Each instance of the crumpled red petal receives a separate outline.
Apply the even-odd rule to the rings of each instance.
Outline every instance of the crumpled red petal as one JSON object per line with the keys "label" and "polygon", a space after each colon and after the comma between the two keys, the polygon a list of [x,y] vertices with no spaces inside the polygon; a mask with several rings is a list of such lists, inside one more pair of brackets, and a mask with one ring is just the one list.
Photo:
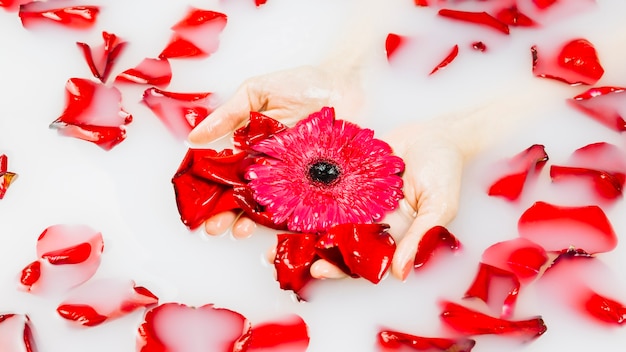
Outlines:
{"label": "crumpled red petal", "polygon": [[267,322],[253,325],[248,345],[245,351],[298,352],[303,352],[307,350],[310,340],[306,323],[299,315],[291,315],[278,321]]}
{"label": "crumpled red petal", "polygon": [[0,157],[0,200],[4,198],[8,189],[11,185],[17,178],[18,176],[16,173],[8,171],[8,157],[3,153]]}
{"label": "crumpled red petal", "polygon": [[498,196],[503,197],[511,201],[518,200],[529,177],[534,177],[538,174],[549,159],[547,154],[543,145],[535,144],[517,154],[507,161],[503,166],[505,168],[504,175],[491,184],[487,192],[491,196]]}
{"label": "crumpled red petal", "polygon": [[507,25],[511,26],[528,27],[532,27],[537,24],[529,17],[520,11],[516,5],[511,6],[503,8],[496,13],[495,18],[501,22]]}
{"label": "crumpled red petal", "polygon": [[209,115],[213,110],[211,99],[212,97],[212,92],[186,93],[179,93],[166,91],[152,87],[144,91],[142,101],[165,125],[174,136],[180,139],[185,139],[194,127],[195,127]]}
{"label": "crumpled red petal", "polygon": [[66,107],[61,116],[51,123],[50,128],[57,129],[59,134],[89,141],[106,150],[110,150],[126,138],[126,130],[124,126],[132,122],[132,116],[121,107],[121,93],[117,88],[104,85],[90,80],[79,78],[70,78],[66,84]]}
{"label": "crumpled red petal", "polygon": [[405,36],[400,35],[393,33],[389,33],[386,38],[385,45],[387,60],[390,61],[397,50],[403,46],[407,40]]}
{"label": "crumpled red petal", "polygon": [[600,321],[612,324],[620,325],[626,323],[626,306],[622,303],[599,294],[589,289],[589,292],[583,301],[584,309],[592,316]]}
{"label": "crumpled red petal", "polygon": [[416,351],[421,351],[434,352],[438,351],[443,352],[471,352],[476,343],[474,339],[460,338],[449,338],[425,337],[389,330],[381,330],[377,336],[377,344],[385,351],[389,351],[400,350],[406,347]]}
{"label": "crumpled red petal", "polygon": [[137,352],[178,352],[201,351],[245,351],[251,331],[251,326],[248,320],[240,314],[228,309],[215,307],[212,303],[198,307],[193,307],[178,303],[165,303],[151,309],[145,314],[144,319],[138,329]]}
{"label": "crumpled red petal", "polygon": [[450,51],[446,57],[438,64],[437,64],[429,74],[430,75],[431,75],[440,70],[448,66],[457,56],[459,51],[459,47],[455,44]]}
{"label": "crumpled red petal", "polygon": [[138,286],[131,280],[107,279],[102,279],[93,282],[89,282],[74,290],[57,308],[57,313],[62,317],[83,326],[95,326],[112,319],[123,316],[140,308],[148,307],[158,303],[158,298],[151,292],[144,287]]}
{"label": "crumpled red petal", "polygon": [[48,290],[65,290],[83,283],[94,275],[100,263],[100,257],[104,247],[101,233],[85,225],[66,225],[53,225],[45,229],[38,238],[37,245],[37,252],[38,260],[29,264],[22,270],[20,282],[25,289],[32,292],[42,292]]}
{"label": "crumpled red petal", "polygon": [[459,240],[443,226],[435,226],[427,231],[421,239],[419,243],[414,263],[414,268],[422,268],[432,257],[436,249],[440,247],[444,247],[448,248],[452,251],[456,251],[461,248],[461,244]]}
{"label": "crumpled red petal", "polygon": [[78,47],[80,48],[94,77],[98,79],[103,83],[106,82],[111,72],[111,70],[117,58],[121,54],[127,43],[114,34],[103,31],[102,35],[104,42],[103,44],[93,49],[87,43],[77,42]]}
{"label": "crumpled red petal", "polygon": [[[478,272],[469,289],[466,291],[465,298],[477,298],[488,304],[494,310],[500,310],[500,317],[506,319],[513,316],[514,310],[521,284],[517,277],[514,273],[484,263],[480,263]],[[492,298],[495,294],[496,298]]]}
{"label": "crumpled red petal", "polygon": [[546,332],[547,328],[542,318],[538,317],[522,320],[508,320],[496,318],[465,307],[452,302],[443,302],[443,308],[440,317],[444,323],[458,332],[467,335],[483,335],[487,334],[500,335],[506,335],[518,337],[524,340],[529,340],[537,338]]}
{"label": "crumpled red petal", "polygon": [[226,25],[227,21],[227,16],[222,13],[194,8],[190,8],[185,18],[172,27],[175,33],[166,47],[159,55],[159,58],[178,58],[201,57],[207,57],[213,53],[218,49],[219,41],[219,36]]}
{"label": "crumpled red petal", "polygon": [[603,76],[604,70],[600,62],[595,49],[592,43],[585,39],[580,38],[571,40],[563,45],[557,53],[550,50],[542,49],[541,58],[537,44],[531,47],[532,61],[532,71],[535,76],[558,80],[572,85],[579,84],[593,85]]}
{"label": "crumpled red petal", "polygon": [[266,211],[264,206],[258,204],[254,198],[254,193],[248,186],[234,186],[233,189],[234,194],[233,195],[238,206],[249,218],[258,224],[274,229],[284,231],[282,230],[287,230],[287,219],[281,223],[278,223],[275,219],[274,215],[270,212]]}
{"label": "crumpled red petal", "polygon": [[278,234],[277,238],[276,255],[273,262],[277,276],[277,280],[280,284],[281,289],[293,291],[300,300],[306,300],[304,288],[313,278],[310,273],[310,268],[314,261],[319,258],[314,250],[319,237],[315,234]]}
{"label": "crumpled red petal", "polygon": [[38,24],[51,23],[74,29],[88,29],[94,26],[100,11],[99,6],[77,6],[58,8],[54,8],[54,2],[35,1],[22,5],[19,9],[19,16],[24,27],[31,28]]}
{"label": "crumpled red petal", "polygon": [[257,112],[251,111],[248,123],[244,126],[234,131],[233,138],[233,143],[236,148],[250,153],[254,153],[254,150],[250,147],[261,141],[287,129],[287,126],[276,120],[261,113]]}
{"label": "crumpled red petal", "polygon": [[626,121],[623,119],[626,114],[626,88],[622,87],[604,86],[591,88],[584,92],[568,100],[569,105],[571,105],[602,124],[620,133],[626,131]]}
{"label": "crumpled red petal", "polygon": [[36,352],[37,350],[33,334],[33,329],[28,315],[11,313],[7,313],[3,314],[0,314],[0,350],[4,352]]}
{"label": "crumpled red petal", "polygon": [[508,35],[510,32],[508,25],[502,22],[486,12],[476,12],[464,11],[448,9],[442,9],[438,11],[438,15],[444,17],[465,22],[473,23],[481,25],[492,28],[500,32]]}
{"label": "crumpled red petal", "polygon": [[617,237],[609,220],[601,208],[595,205],[583,206],[559,206],[540,201],[535,203],[522,214],[518,222],[518,230],[521,237],[528,239],[542,246],[545,250],[558,252],[570,248],[582,249],[590,254],[610,251],[617,246]]}
{"label": "crumpled red petal", "polygon": [[542,247],[527,239],[523,238],[517,238],[497,243],[489,247],[483,252],[482,259],[483,263],[511,272],[516,275],[519,280],[523,282],[536,278],[543,266],[548,263],[548,256],[546,252]]}
{"label": "crumpled red petal", "polygon": [[150,85],[164,88],[171,82],[172,74],[171,66],[169,60],[162,58],[144,58],[140,64],[133,68],[124,71],[115,78],[115,83],[130,83],[144,85]]}
{"label": "crumpled red petal", "polygon": [[396,244],[391,235],[387,232],[389,225],[385,224],[340,224],[329,229],[327,233],[322,234],[316,246],[316,251],[319,256],[335,265],[352,277],[362,277],[375,284],[379,282],[390,267],[392,258],[396,248]]}

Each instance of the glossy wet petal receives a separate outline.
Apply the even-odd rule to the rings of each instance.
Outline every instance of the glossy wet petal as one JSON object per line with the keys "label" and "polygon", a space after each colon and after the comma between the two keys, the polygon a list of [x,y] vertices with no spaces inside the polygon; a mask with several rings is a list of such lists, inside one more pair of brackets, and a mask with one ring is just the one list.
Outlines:
{"label": "glossy wet petal", "polygon": [[568,100],[569,104],[604,125],[618,132],[622,132],[626,131],[626,122],[624,118],[626,115],[626,88],[622,87],[607,86],[591,88],[584,92]]}
{"label": "glossy wet petal", "polygon": [[289,127],[270,117],[264,115],[258,112],[251,111],[248,123],[244,126],[234,131],[233,138],[233,143],[236,148],[243,150],[249,153],[254,153],[252,146],[263,140],[283,131]]}
{"label": "glossy wet petal", "polygon": [[535,45],[531,48],[532,60],[532,71],[535,76],[558,80],[572,85],[579,84],[593,85],[603,76],[604,70],[599,60],[596,50],[592,43],[587,40],[582,38],[573,39],[555,48]]}
{"label": "glossy wet petal", "polygon": [[496,13],[495,18],[501,22],[505,24],[510,26],[531,27],[535,26],[536,24],[532,19],[520,11],[516,5],[511,6],[503,8]]}
{"label": "glossy wet petal", "polygon": [[499,176],[497,180],[492,183],[487,192],[491,196],[500,196],[512,201],[516,200],[520,197],[529,177],[534,180],[549,158],[543,145],[535,144],[514,156],[508,160],[503,161],[496,170],[502,169],[503,176]]}
{"label": "glossy wet petal", "polygon": [[219,45],[219,37],[227,22],[227,16],[223,13],[195,8],[190,8],[185,18],[172,27],[175,33],[164,50],[160,53],[159,58],[177,58],[200,57],[207,57],[216,51]]}
{"label": "glossy wet petal", "polygon": [[453,47],[445,58],[437,65],[432,70],[429,75],[431,75],[440,70],[446,67],[457,57],[459,50],[459,49],[458,45],[454,45]]}
{"label": "glossy wet petal", "polygon": [[516,238],[511,240],[497,243],[489,247],[483,252],[482,259],[483,263],[514,273],[521,281],[526,281],[536,278],[544,265],[548,264],[548,256],[546,252],[542,247],[527,239],[523,238]]}
{"label": "glossy wet petal", "polygon": [[162,88],[168,86],[172,78],[172,72],[169,60],[162,58],[145,58],[135,67],[124,71],[115,78],[115,83],[128,83],[157,86]]}
{"label": "glossy wet petal", "polygon": [[301,317],[296,315],[292,315],[280,320],[255,324],[252,327],[250,338],[246,351],[287,352],[303,352],[307,350],[310,338],[307,325]]}
{"label": "glossy wet petal", "polygon": [[477,298],[488,304],[494,311],[498,311],[501,318],[509,318],[513,316],[515,306],[520,288],[520,282],[516,275],[512,272],[495,267],[484,263],[480,263],[479,268],[474,280],[465,294],[465,298]]}
{"label": "glossy wet petal", "polygon": [[266,211],[265,207],[259,204],[254,198],[253,190],[246,186],[233,186],[233,195],[238,206],[245,214],[247,216],[255,222],[261,225],[274,229],[283,231],[288,229],[286,221],[280,222],[274,217],[273,213]]}
{"label": "glossy wet petal", "polygon": [[434,352],[438,351],[443,352],[471,352],[475,344],[475,340],[464,338],[453,338],[427,337],[419,336],[391,330],[381,330],[377,336],[377,345],[387,351],[401,350],[407,346],[410,350],[419,351]]}
{"label": "glossy wet petal", "polygon": [[277,280],[280,284],[280,287],[285,290],[291,290],[297,295],[299,299],[306,299],[303,289],[313,278],[310,273],[310,268],[313,263],[318,257],[315,251],[315,246],[318,240],[318,236],[314,234],[278,234],[277,238],[276,255],[273,263],[277,274]]}
{"label": "glossy wet petal", "polygon": [[608,323],[620,325],[626,323],[626,305],[613,299],[607,297],[590,290],[587,296],[583,299],[584,308],[590,315],[599,320]]}
{"label": "glossy wet petal", "polygon": [[5,313],[0,314],[0,350],[4,352],[37,352],[36,344],[35,344],[32,325],[28,316],[23,314]]}
{"label": "glossy wet petal", "polygon": [[448,248],[452,251],[456,251],[461,248],[461,244],[459,240],[443,226],[435,226],[425,233],[423,237],[420,240],[414,262],[414,268],[422,268],[432,257],[437,249],[441,247]]}
{"label": "glossy wet petal", "polygon": [[80,48],[94,77],[105,83],[110,75],[113,66],[126,45],[126,42],[122,40],[113,33],[103,32],[102,33],[104,43],[98,47],[92,48],[87,43],[77,42],[78,47]]}
{"label": "glossy wet petal", "polygon": [[387,60],[390,61],[396,51],[402,47],[405,43],[407,39],[405,36],[394,33],[389,33],[386,38],[385,45]]}
{"label": "glossy wet petal", "polygon": [[49,23],[75,29],[88,29],[94,26],[100,11],[99,6],[76,6],[57,8],[54,7],[54,2],[34,1],[20,6],[19,12],[19,16],[25,28],[32,28],[37,25]]}

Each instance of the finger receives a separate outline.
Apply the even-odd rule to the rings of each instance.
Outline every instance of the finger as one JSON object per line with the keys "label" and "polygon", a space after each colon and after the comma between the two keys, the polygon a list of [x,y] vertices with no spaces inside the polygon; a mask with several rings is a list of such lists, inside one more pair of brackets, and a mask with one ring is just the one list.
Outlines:
{"label": "finger", "polygon": [[274,246],[272,246],[266,253],[266,258],[268,262],[268,263],[273,264],[276,257],[277,251],[276,247]]}
{"label": "finger", "polygon": [[319,279],[340,279],[348,276],[340,269],[336,266],[325,260],[321,259],[314,262],[310,268],[310,272],[313,277]]}
{"label": "finger", "polygon": [[247,238],[251,236],[255,230],[257,225],[253,220],[246,216],[242,215],[236,220],[233,226],[232,231],[233,237],[238,239],[242,239]]}
{"label": "finger", "polygon": [[205,221],[204,226],[205,232],[209,235],[213,236],[222,234],[227,231],[234,222],[237,217],[236,213],[231,211],[227,211],[218,214],[212,217]]}

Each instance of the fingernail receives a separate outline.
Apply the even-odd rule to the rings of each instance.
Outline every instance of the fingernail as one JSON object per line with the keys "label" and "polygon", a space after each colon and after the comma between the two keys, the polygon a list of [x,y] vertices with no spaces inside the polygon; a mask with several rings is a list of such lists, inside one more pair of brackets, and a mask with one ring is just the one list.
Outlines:
{"label": "fingernail", "polygon": [[233,230],[233,236],[237,238],[245,238],[250,237],[256,228],[256,223],[250,219],[240,219],[234,227]]}
{"label": "fingernail", "polygon": [[410,273],[413,269],[413,263],[411,263],[410,261],[406,263],[402,270],[402,281],[405,281]]}

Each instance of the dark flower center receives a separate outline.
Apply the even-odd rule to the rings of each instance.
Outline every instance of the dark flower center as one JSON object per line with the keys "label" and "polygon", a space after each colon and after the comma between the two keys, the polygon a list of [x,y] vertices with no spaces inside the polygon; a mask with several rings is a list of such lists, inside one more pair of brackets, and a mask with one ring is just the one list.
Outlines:
{"label": "dark flower center", "polygon": [[324,161],[317,161],[309,166],[309,176],[312,181],[322,183],[326,185],[330,185],[331,184],[338,179],[341,173],[339,167],[332,162]]}

